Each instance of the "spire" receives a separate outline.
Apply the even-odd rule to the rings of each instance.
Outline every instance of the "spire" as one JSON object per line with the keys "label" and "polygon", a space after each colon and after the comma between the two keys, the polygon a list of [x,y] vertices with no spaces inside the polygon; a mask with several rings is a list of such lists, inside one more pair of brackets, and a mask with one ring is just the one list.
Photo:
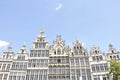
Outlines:
{"label": "spire", "polygon": [[12,52],[12,44],[11,42],[8,46],[8,47],[6,52]]}
{"label": "spire", "polygon": [[43,27],[40,31],[40,33],[39,37],[44,37],[44,31]]}
{"label": "spire", "polygon": [[117,53],[116,48],[114,48],[112,44],[109,44],[109,48],[108,52],[111,53]]}
{"label": "spire", "polygon": [[23,48],[21,48],[19,53],[26,53],[26,44],[24,43],[22,47]]}
{"label": "spire", "polygon": [[59,44],[63,43],[62,42],[61,35],[57,35],[56,43]]}
{"label": "spire", "polygon": [[78,40],[78,36],[76,36],[76,42],[80,42]]}

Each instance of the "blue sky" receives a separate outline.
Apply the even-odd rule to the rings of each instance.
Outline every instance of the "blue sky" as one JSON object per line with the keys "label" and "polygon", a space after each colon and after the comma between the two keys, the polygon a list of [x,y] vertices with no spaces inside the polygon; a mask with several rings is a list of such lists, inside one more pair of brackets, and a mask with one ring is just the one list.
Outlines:
{"label": "blue sky", "polygon": [[[51,45],[54,39],[55,40],[56,39],[56,35],[62,35],[63,40],[65,40],[67,45],[68,44],[72,45],[72,42],[75,41],[76,37],[77,36],[79,40],[83,42],[88,49],[88,51],[89,51],[91,47],[95,44],[100,47],[103,52],[107,52],[108,50],[108,46],[110,43],[114,45],[117,49],[118,50],[120,50],[120,36],[119,38],[120,32],[120,0],[0,0],[0,41],[11,42],[12,42],[13,48],[15,52],[18,52],[24,42],[26,42],[28,52],[34,40],[35,42],[36,37],[38,36],[41,28],[45,28],[45,34],[47,38],[47,42],[48,40]],[[0,51],[3,51],[3,46],[0,46]]]}

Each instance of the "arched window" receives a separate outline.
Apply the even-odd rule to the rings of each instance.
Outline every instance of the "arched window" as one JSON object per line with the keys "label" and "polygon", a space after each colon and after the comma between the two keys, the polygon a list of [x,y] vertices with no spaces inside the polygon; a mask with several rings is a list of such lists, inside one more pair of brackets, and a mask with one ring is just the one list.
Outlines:
{"label": "arched window", "polygon": [[78,45],[77,48],[78,49],[79,49]]}
{"label": "arched window", "polygon": [[58,49],[57,52],[58,55],[62,54],[61,53],[61,49]]}
{"label": "arched window", "polygon": [[114,50],[112,50],[112,53],[114,53]]}
{"label": "arched window", "polygon": [[119,59],[119,55],[117,55],[118,60]]}
{"label": "arched window", "polygon": [[97,51],[95,49],[95,54],[97,54]]}

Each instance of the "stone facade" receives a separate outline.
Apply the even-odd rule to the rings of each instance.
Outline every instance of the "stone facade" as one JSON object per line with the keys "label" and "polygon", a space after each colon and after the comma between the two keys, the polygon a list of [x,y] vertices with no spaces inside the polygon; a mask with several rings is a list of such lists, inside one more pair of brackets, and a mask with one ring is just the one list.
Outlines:
{"label": "stone facade", "polygon": [[29,53],[26,50],[26,45],[24,44],[20,50],[20,51],[15,54],[12,49],[11,45],[7,47],[9,48],[4,52],[3,53],[0,59],[0,80],[108,80],[107,77],[107,75],[109,71],[109,62],[111,59],[120,60],[120,52],[119,52],[110,44],[108,49],[108,53],[106,53],[106,54],[101,51],[100,48],[95,45],[92,47],[90,52],[88,52],[86,48],[83,46],[81,42],[77,40],[74,43],[73,41],[73,46],[71,47],[68,45],[66,45],[64,39],[63,41],[60,35],[58,35],[56,39],[53,43],[52,45],[48,45],[48,43],[45,36],[44,35],[44,30],[41,30],[40,34],[39,35],[32,45]]}

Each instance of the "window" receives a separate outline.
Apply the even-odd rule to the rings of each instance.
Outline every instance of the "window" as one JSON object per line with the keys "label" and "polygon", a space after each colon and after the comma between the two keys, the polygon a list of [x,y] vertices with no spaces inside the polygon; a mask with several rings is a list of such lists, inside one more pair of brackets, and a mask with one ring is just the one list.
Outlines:
{"label": "window", "polygon": [[103,80],[107,80],[107,78],[105,77],[103,77]]}
{"label": "window", "polygon": [[45,48],[45,43],[43,43],[43,48]]}
{"label": "window", "polygon": [[92,57],[93,61],[95,61],[95,56]]}
{"label": "window", "polygon": [[74,66],[74,59],[71,59],[71,66]]}
{"label": "window", "polygon": [[119,59],[119,55],[117,55],[118,60]]}
{"label": "window", "polygon": [[112,59],[112,56],[110,56],[110,59]]}
{"label": "window", "polygon": [[7,80],[7,78],[8,74],[4,74],[4,78],[2,79]]}
{"label": "window", "polygon": [[36,43],[35,46],[35,48],[38,48],[38,43]]}
{"label": "window", "polygon": [[76,66],[79,66],[79,59],[76,59],[75,63],[76,61]]}
{"label": "window", "polygon": [[20,55],[16,58],[19,60],[25,60],[25,56],[22,56]]}
{"label": "window", "polygon": [[78,49],[79,49],[78,45],[77,48]]}
{"label": "window", "polygon": [[56,55],[56,51],[54,51],[55,56]]}
{"label": "window", "polygon": [[114,50],[112,50],[112,53],[114,53]]}
{"label": "window", "polygon": [[97,53],[97,51],[95,50],[96,55]]}
{"label": "window", "polygon": [[0,63],[0,70],[2,66],[2,63]]}
{"label": "window", "polygon": [[84,61],[81,61],[81,66],[84,66]]}
{"label": "window", "polygon": [[100,70],[103,71],[104,71],[104,69],[103,64],[100,64]]}
{"label": "window", "polygon": [[99,56],[96,56],[97,61],[99,61]]}
{"label": "window", "polygon": [[62,54],[61,53],[61,49],[58,49],[57,52],[58,55]]}
{"label": "window", "polygon": [[6,64],[3,64],[2,70],[4,71],[6,66]]}
{"label": "window", "polygon": [[106,72],[108,70],[108,66],[106,62],[104,65],[105,69]]}
{"label": "window", "polygon": [[24,53],[24,50],[22,50],[22,53]]}
{"label": "window", "polygon": [[75,46],[74,49],[76,49]]}
{"label": "window", "polygon": [[113,56],[114,59],[116,59],[116,56]]}
{"label": "window", "polygon": [[8,64],[6,70],[7,71],[9,71],[10,67],[10,64]]}
{"label": "window", "polygon": [[9,57],[8,53],[6,56],[6,59],[10,58]]}
{"label": "window", "polygon": [[87,69],[87,75],[91,75],[90,69]]}
{"label": "window", "polygon": [[99,65],[96,65],[96,71],[99,72],[100,70]]}
{"label": "window", "polygon": [[75,50],[75,55],[78,55],[78,50]]}
{"label": "window", "polygon": [[96,66],[92,65],[92,72],[95,72],[95,67]]}
{"label": "window", "polygon": [[86,75],[85,70],[86,69],[82,69],[82,76],[85,76]]}
{"label": "window", "polygon": [[3,55],[3,58],[5,58],[5,55]]}
{"label": "window", "polygon": [[74,55],[72,51],[72,57]]}
{"label": "window", "polygon": [[100,60],[103,60],[103,57],[101,56],[99,56]]}
{"label": "window", "polygon": [[76,70],[77,77],[78,76],[80,76],[80,70]]}
{"label": "window", "polygon": [[62,60],[58,59],[58,63],[62,62],[60,61]]}

